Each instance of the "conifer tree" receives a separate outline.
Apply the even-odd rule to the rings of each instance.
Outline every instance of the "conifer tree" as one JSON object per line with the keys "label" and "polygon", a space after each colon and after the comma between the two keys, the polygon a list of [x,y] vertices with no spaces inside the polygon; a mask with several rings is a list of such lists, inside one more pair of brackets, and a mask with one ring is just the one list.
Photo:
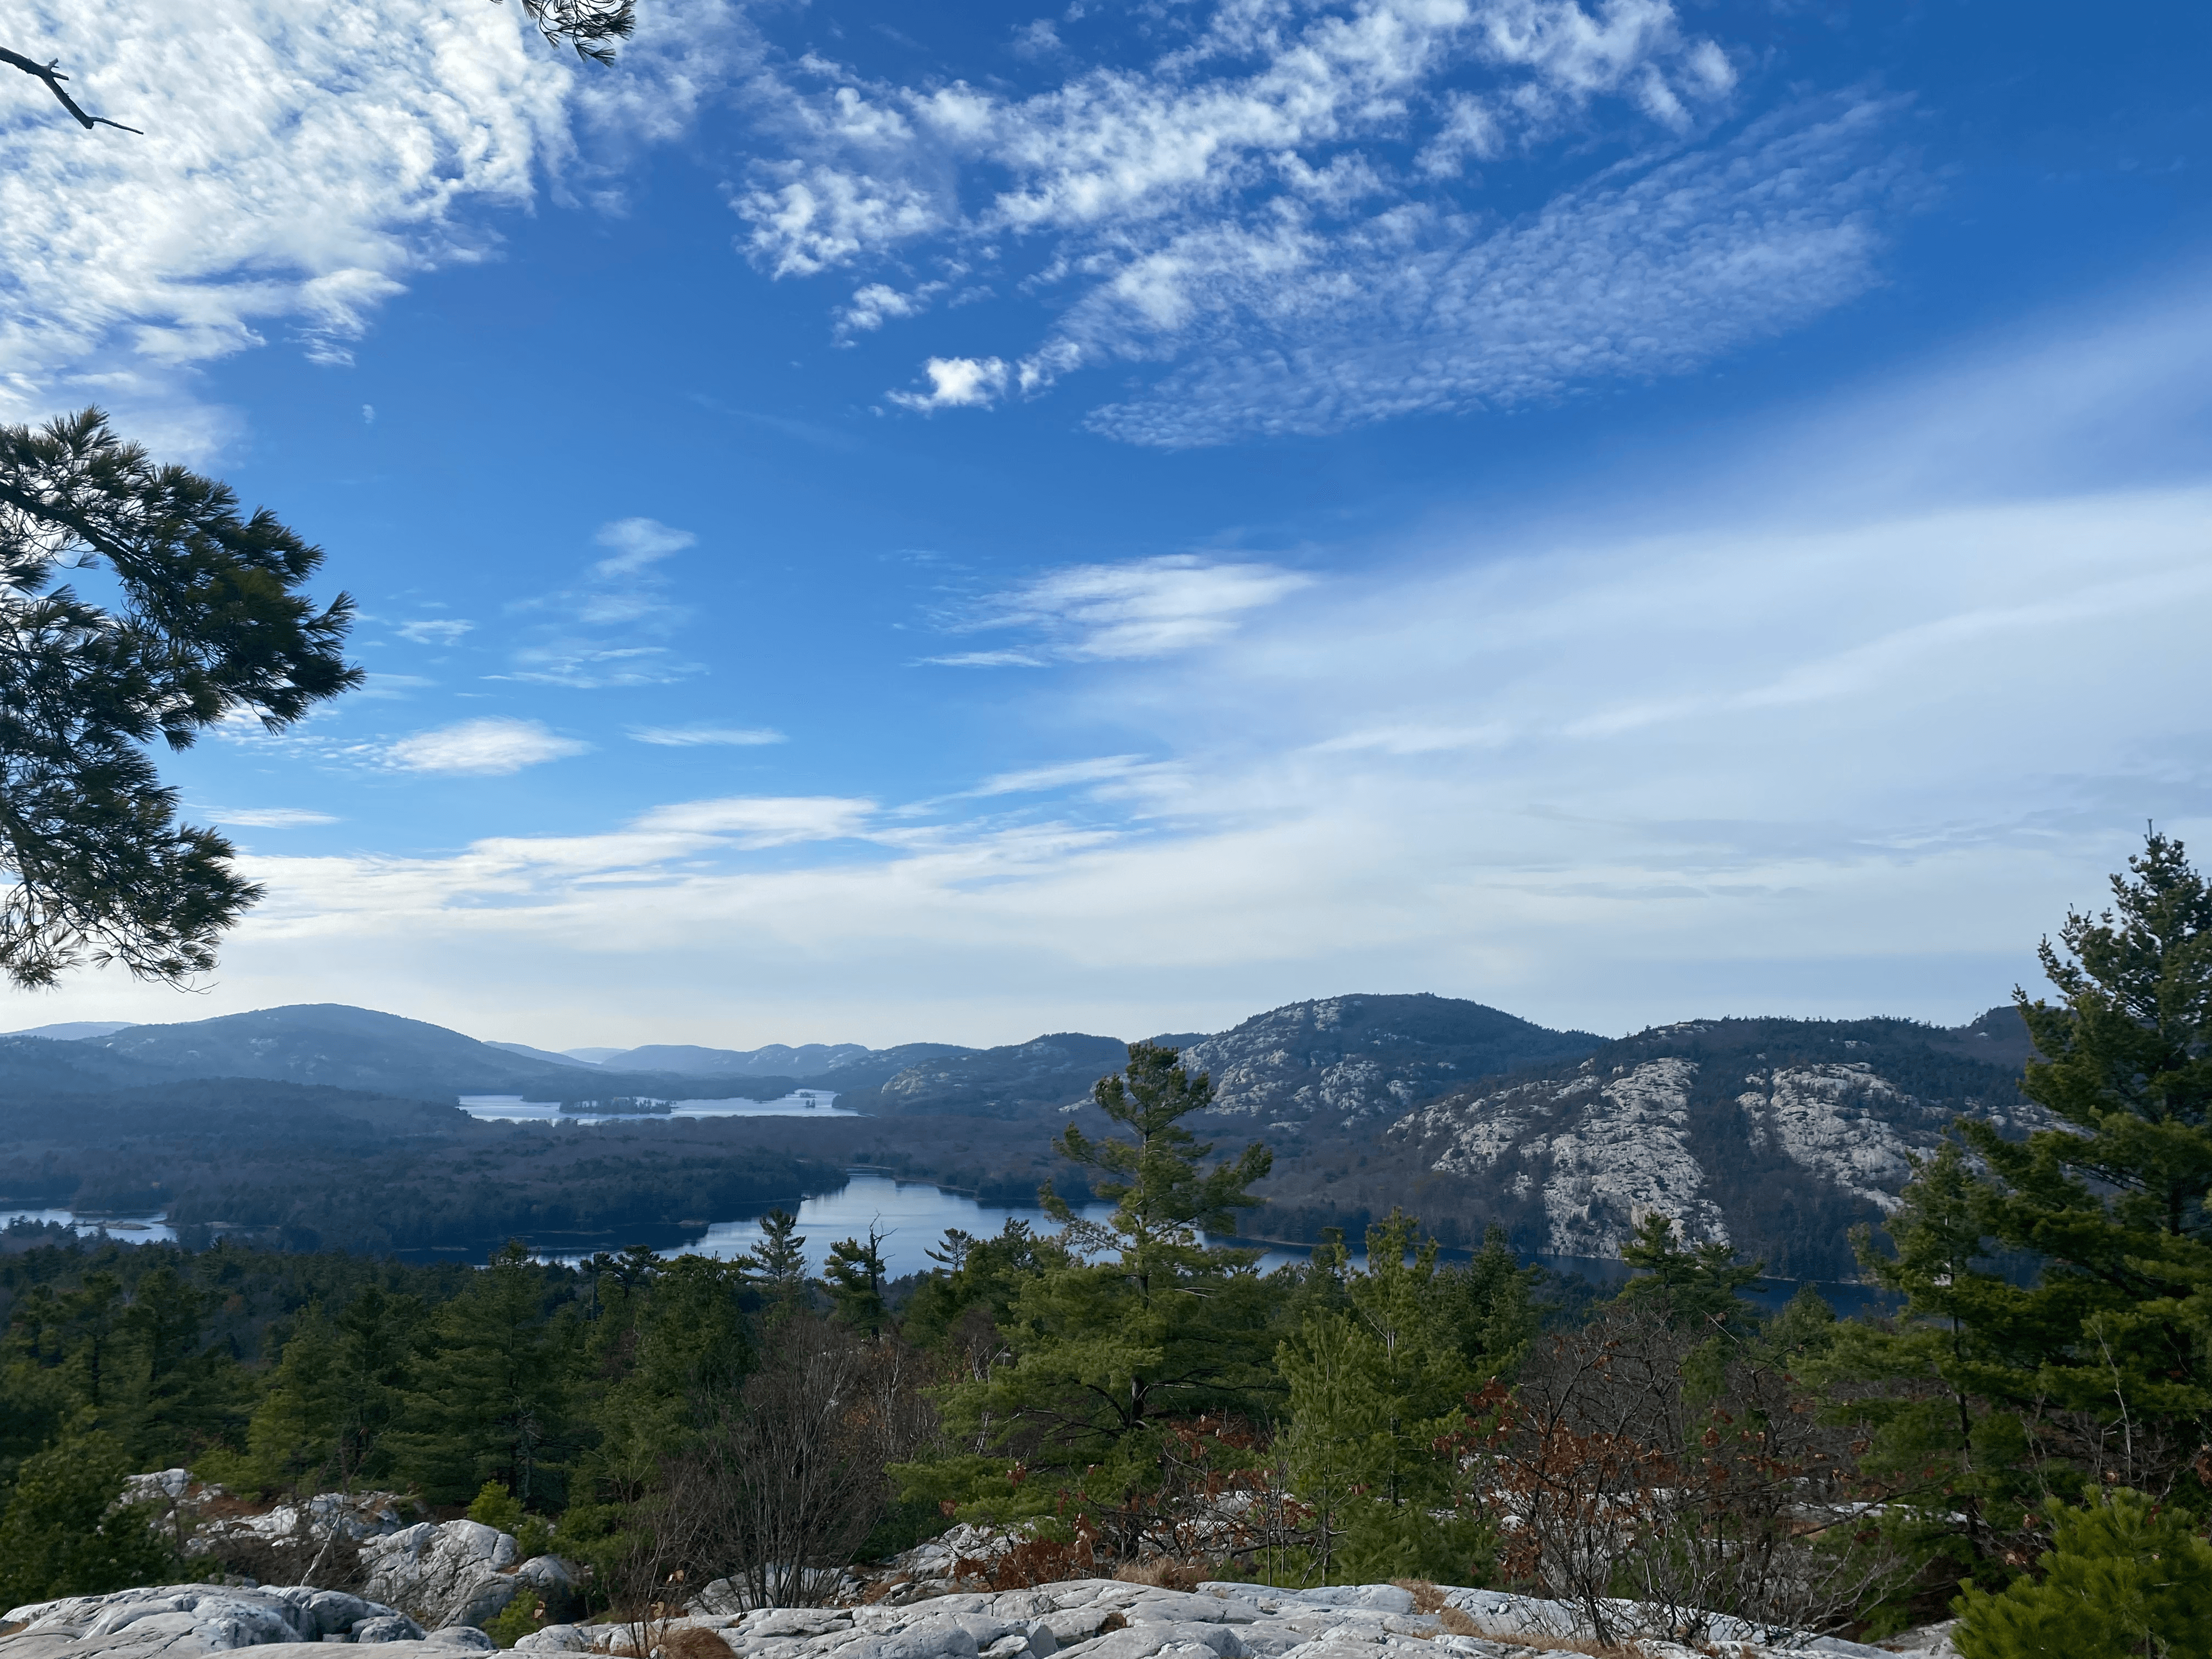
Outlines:
{"label": "conifer tree", "polygon": [[2154,832],[2112,886],[2113,907],[2094,916],[2069,912],[2057,941],[2040,947],[2056,1004],[2014,994],[2039,1056],[2027,1066],[2021,1091],[2057,1121],[2015,1141],[1980,1121],[1960,1120],[1954,1141],[1923,1164],[1887,1226],[1891,1249],[1860,1242],[1869,1276],[1905,1299],[1901,1316],[1890,1328],[1843,1327],[1814,1370],[1874,1433],[1865,1468],[1892,1483],[1923,1551],[1949,1553],[1960,1575],[1998,1583],[2033,1538],[2038,1510],[2112,1483],[2148,1487],[2191,1506],[2205,1507],[2212,1492],[2187,1471],[2212,1437],[2212,1239],[2204,1202],[2212,1176],[2212,894],[2177,842]]}
{"label": "conifer tree", "polygon": [[[303,591],[325,556],[264,511],[242,517],[228,486],[178,466],[155,466],[143,449],[116,439],[96,409],[37,428],[0,426],[0,977],[21,988],[45,987],[79,963],[117,963],[139,978],[180,983],[213,966],[217,940],[260,894],[234,870],[233,847],[214,830],[176,823],[177,793],[161,785],[145,749],[157,739],[179,750],[226,717],[244,714],[276,731],[361,681],[340,655],[352,608],[343,594],[319,610]],[[64,573],[103,566],[120,590],[121,604],[106,610],[58,580]]]}
{"label": "conifer tree", "polygon": [[463,1294],[441,1307],[430,1324],[404,1411],[404,1427],[390,1433],[402,1470],[433,1504],[465,1504],[487,1480],[500,1480],[526,1506],[556,1506],[563,1492],[566,1455],[574,1449],[573,1366],[580,1346],[570,1316],[549,1317],[543,1278],[518,1239],[498,1250]]}
{"label": "conifer tree", "polygon": [[872,1337],[880,1334],[886,1316],[884,1291],[885,1272],[881,1253],[882,1237],[872,1224],[865,1240],[848,1237],[832,1245],[824,1263],[824,1280],[836,1316],[848,1325]]}
{"label": "conifer tree", "polygon": [[797,1217],[778,1207],[762,1217],[763,1238],[743,1258],[772,1314],[804,1309],[808,1299],[809,1285],[804,1236],[796,1234]]}
{"label": "conifer tree", "polygon": [[1122,1133],[1095,1140],[1071,1124],[1060,1140],[1062,1154],[1093,1172],[1093,1190],[1116,1206],[1109,1223],[1087,1223],[1048,1186],[1040,1200],[1063,1227],[1064,1255],[1021,1286],[1002,1332],[1012,1363],[940,1391],[947,1431],[963,1455],[903,1470],[910,1495],[934,1498],[970,1517],[1084,1515],[1128,1541],[1162,1485],[1178,1477],[1173,1429],[1179,1421],[1261,1410],[1273,1389],[1266,1291],[1254,1269],[1255,1252],[1207,1244],[1205,1233],[1231,1231],[1237,1213],[1260,1202],[1248,1189],[1269,1170],[1270,1154],[1256,1142],[1238,1157],[1207,1165],[1212,1146],[1200,1144],[1181,1121],[1212,1102],[1210,1079],[1185,1073],[1173,1048],[1133,1043],[1126,1072],[1098,1082],[1092,1098]]}
{"label": "conifer tree", "polygon": [[1364,1271],[1352,1272],[1342,1262],[1340,1243],[1317,1253],[1316,1271],[1341,1275],[1347,1306],[1313,1311],[1277,1352],[1289,1394],[1288,1459],[1294,1488],[1316,1508],[1320,1570],[1327,1579],[1355,1582],[1377,1577],[1424,1576],[1464,1583],[1481,1543],[1480,1529],[1450,1515],[1455,1459],[1437,1450],[1437,1443],[1462,1425],[1464,1399],[1486,1379],[1458,1344],[1452,1274],[1438,1270],[1437,1241],[1419,1237],[1418,1221],[1397,1211],[1368,1230]]}

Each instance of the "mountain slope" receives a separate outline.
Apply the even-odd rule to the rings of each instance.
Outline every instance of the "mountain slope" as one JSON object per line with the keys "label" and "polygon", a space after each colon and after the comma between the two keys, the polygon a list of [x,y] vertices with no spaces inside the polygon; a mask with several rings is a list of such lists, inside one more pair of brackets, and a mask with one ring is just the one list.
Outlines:
{"label": "mountain slope", "polygon": [[[1018,1119],[1048,1118],[1086,1099],[1096,1079],[1127,1064],[1127,1045],[1117,1038],[1060,1032],[992,1049],[921,1056],[876,1085],[839,1094],[838,1105],[866,1113],[890,1115],[962,1115]],[[821,1075],[817,1081],[831,1087],[859,1068],[847,1066]]]}
{"label": "mountain slope", "polygon": [[1589,1033],[1555,1031],[1474,1002],[1425,994],[1355,994],[1287,1005],[1182,1047],[1184,1066],[1210,1072],[1217,1089],[1215,1112],[1257,1121],[1278,1133],[1305,1128],[1346,1130],[1480,1079],[1531,1065],[1582,1058],[1603,1041]]}
{"label": "mountain slope", "polygon": [[[1673,1217],[1691,1240],[1725,1240],[1788,1277],[1849,1277],[1854,1269],[1847,1234],[1893,1210],[1917,1157],[1931,1151],[1955,1115],[1977,1115],[2014,1134],[2042,1121],[2016,1090],[2017,1068],[1981,1059],[1974,1026],[1950,1031],[1892,1019],[1836,1022],[1743,1019],[1686,1022],[1603,1045],[1585,1060],[1548,1066],[1432,1100],[1401,1115],[1362,1151],[1323,1150],[1289,1168],[1267,1190],[1283,1206],[1278,1222],[1327,1206],[1380,1213],[1399,1201],[1451,1237],[1470,1243],[1495,1223],[1525,1252],[1610,1258],[1647,1212]],[[1986,1035],[1994,1043],[2015,1044],[1992,1013]]]}
{"label": "mountain slope", "polygon": [[811,1077],[841,1065],[863,1058],[872,1052],[862,1045],[807,1043],[795,1047],[773,1043],[750,1051],[736,1051],[691,1045],[655,1044],[611,1054],[599,1063],[609,1068],[724,1078],[759,1076]]}
{"label": "mountain slope", "polygon": [[[215,1077],[264,1079],[449,1102],[460,1094],[520,1094],[548,1101],[628,1095],[681,1095],[698,1091],[697,1079],[534,1058],[424,1022],[343,1005],[296,1005],[182,1024],[132,1026],[110,1035],[66,1045],[66,1053],[105,1055],[143,1068],[126,1082]],[[789,1091],[794,1079],[748,1078],[748,1091],[774,1096]]]}

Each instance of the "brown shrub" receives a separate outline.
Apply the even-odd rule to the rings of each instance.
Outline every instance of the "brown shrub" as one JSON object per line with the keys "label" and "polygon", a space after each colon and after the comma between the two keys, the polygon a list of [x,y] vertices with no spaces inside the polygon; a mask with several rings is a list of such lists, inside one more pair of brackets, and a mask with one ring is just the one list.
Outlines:
{"label": "brown shrub", "polygon": [[684,1627],[669,1631],[662,1638],[659,1649],[665,1659],[734,1659],[734,1650],[722,1635],[716,1631],[695,1627]]}
{"label": "brown shrub", "polygon": [[[1437,1613],[1445,1607],[1444,1594],[1433,1582],[1406,1578],[1396,1578],[1390,1581],[1395,1587],[1407,1590],[1413,1597],[1415,1612],[1422,1613]],[[1471,1632],[1453,1631],[1454,1634],[1466,1634]]]}
{"label": "brown shrub", "polygon": [[1463,1637],[1486,1638],[1487,1632],[1463,1609],[1446,1605],[1434,1609],[1440,1626],[1443,1633]]}

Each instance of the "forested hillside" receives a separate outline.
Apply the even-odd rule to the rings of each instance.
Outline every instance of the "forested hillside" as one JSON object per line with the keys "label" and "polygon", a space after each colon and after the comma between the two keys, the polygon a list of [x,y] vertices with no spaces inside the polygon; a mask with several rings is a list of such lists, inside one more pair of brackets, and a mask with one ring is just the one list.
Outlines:
{"label": "forested hillside", "polygon": [[[1604,1145],[1609,1122],[1698,1164],[1697,1181],[1649,1156],[1613,1173],[1677,1185],[1593,1194],[1571,1224],[1612,1224],[1633,1277],[1607,1299],[1571,1295],[1494,1226],[1459,1261],[1417,1212],[1378,1217],[1357,1253],[1328,1233],[1310,1261],[1262,1274],[1234,1235],[1266,1230],[1274,1154],[1258,1138],[1216,1148],[1194,1130],[1237,1120],[1174,1048],[1139,1043],[1034,1151],[1113,1209],[1102,1222],[1049,1198],[1055,1228],[944,1237],[932,1272],[891,1283],[875,1231],[809,1242],[781,1211],[742,1260],[662,1256],[642,1245],[554,1267],[512,1243],[479,1268],[402,1266],[353,1254],[122,1246],[17,1226],[0,1245],[0,1603],[222,1571],[347,1577],[358,1551],[303,1522],[285,1536],[192,1531],[209,1508],[373,1488],[418,1513],[494,1518],[570,1562],[581,1603],[647,1616],[672,1584],[724,1583],[754,1606],[829,1595],[846,1566],[963,1522],[974,1559],[950,1563],[939,1589],[1121,1570],[1316,1584],[1393,1578],[1512,1586],[1571,1607],[1587,1642],[1698,1632],[1721,1613],[1759,1627],[1876,1634],[1963,1606],[1969,1632],[2040,1615],[2029,1567],[2051,1542],[2118,1560],[2197,1559],[2212,1501],[2212,888],[2155,836],[2102,917],[2070,916],[2045,961],[2059,999],[2018,1011],[2037,1057],[2000,1103],[1981,1046],[2021,1041],[2001,1020],[1938,1034],[1900,1023],[1705,1022],[1640,1034],[1576,1062],[1416,1108],[1392,1129],[1406,1156],[1486,1169]],[[1894,1310],[1846,1322],[1809,1290],[1771,1317],[1754,1309],[1738,1220],[1785,1169],[1817,1175],[1881,1220],[1850,1245]],[[324,1134],[417,1135],[454,1189],[497,1183],[468,1161],[483,1130],[446,1109],[324,1091]],[[529,1156],[605,1182],[599,1133],[540,1126]],[[638,1125],[672,1187],[741,1177]],[[130,1473],[179,1466],[227,1491],[179,1508],[172,1486],[125,1487]],[[1715,1178],[1707,1119],[1755,1161],[1740,1189]],[[550,1600],[512,1601],[497,1633],[513,1642],[557,1612]],[[2132,1614],[2083,1567],[2094,1622]],[[216,1090],[203,1105],[254,1121],[264,1102]],[[1948,1092],[1983,1109],[1938,1127],[1926,1101]]]}

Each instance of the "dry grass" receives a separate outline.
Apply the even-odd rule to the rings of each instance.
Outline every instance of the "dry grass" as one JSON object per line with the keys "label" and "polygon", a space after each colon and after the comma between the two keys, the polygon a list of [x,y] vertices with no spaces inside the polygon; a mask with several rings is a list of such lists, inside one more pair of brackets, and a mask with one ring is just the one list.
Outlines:
{"label": "dry grass", "polygon": [[[1415,1612],[1426,1614],[1439,1614],[1446,1610],[1444,1592],[1431,1581],[1397,1578],[1390,1581],[1394,1586],[1406,1590],[1413,1596]],[[1452,1630],[1449,1633],[1468,1634],[1472,1632]]]}
{"label": "dry grass", "polygon": [[1125,1562],[1117,1568],[1114,1576],[1118,1581],[1188,1591],[1212,1576],[1212,1568],[1205,1562],[1182,1561],[1164,1557],[1137,1562]]}
{"label": "dry grass", "polygon": [[734,1650],[720,1632],[702,1628],[687,1627],[670,1631],[660,1639],[659,1650],[668,1659],[734,1659]]}

